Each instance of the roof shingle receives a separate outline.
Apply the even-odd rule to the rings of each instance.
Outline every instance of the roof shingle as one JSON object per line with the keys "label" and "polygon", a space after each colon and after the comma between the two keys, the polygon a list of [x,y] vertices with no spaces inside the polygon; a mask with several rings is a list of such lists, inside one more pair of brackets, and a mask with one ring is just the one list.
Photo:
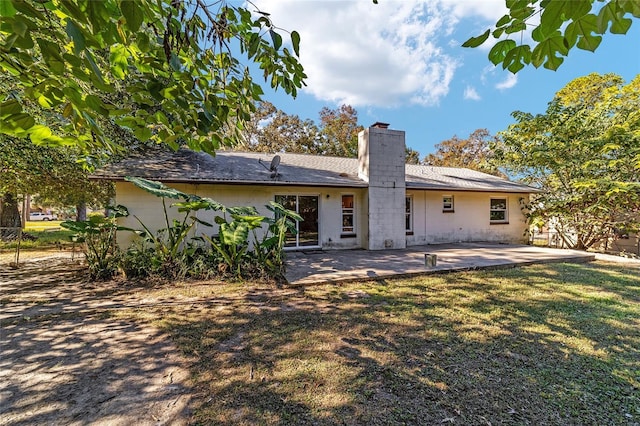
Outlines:
{"label": "roof shingle", "polygon": [[[97,170],[92,177],[100,179],[121,180],[126,176],[135,176],[165,182],[283,185],[327,186],[338,187],[368,187],[367,183],[358,177],[358,160],[354,158],[335,157],[300,154],[280,153],[281,161],[277,171],[277,176],[273,177],[268,168],[273,156],[267,154],[230,151],[223,151],[216,153],[215,157],[205,153],[182,149],[176,152],[155,152],[135,155]],[[411,189],[423,189],[516,192],[524,193],[537,191],[536,189],[487,174],[467,169],[413,165],[406,165],[406,188]]]}

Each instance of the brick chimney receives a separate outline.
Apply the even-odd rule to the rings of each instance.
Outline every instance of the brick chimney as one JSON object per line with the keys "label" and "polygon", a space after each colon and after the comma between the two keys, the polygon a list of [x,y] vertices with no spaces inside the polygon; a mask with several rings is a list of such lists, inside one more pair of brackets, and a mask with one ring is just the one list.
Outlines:
{"label": "brick chimney", "polygon": [[405,212],[405,199],[406,195],[405,180],[405,132],[401,131],[388,129],[389,124],[378,122],[358,134],[358,173],[360,178],[369,183],[368,192],[368,249],[375,250],[406,247]]}

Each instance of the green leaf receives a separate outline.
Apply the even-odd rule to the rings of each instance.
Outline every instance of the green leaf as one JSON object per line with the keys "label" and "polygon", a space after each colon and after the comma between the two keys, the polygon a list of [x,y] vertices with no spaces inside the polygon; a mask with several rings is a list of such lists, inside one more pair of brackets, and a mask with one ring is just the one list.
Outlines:
{"label": "green leaf", "polygon": [[0,116],[5,116],[10,115],[17,114],[22,112],[22,106],[19,101],[13,99],[3,102],[0,106]]}
{"label": "green leaf", "polygon": [[86,95],[85,102],[88,107],[97,112],[105,117],[109,115],[109,110],[105,106],[101,99],[94,95]]}
{"label": "green leaf", "polygon": [[126,19],[126,24],[129,30],[133,33],[137,32],[142,24],[144,17],[143,11],[138,4],[138,0],[120,0],[120,9],[123,15]]}
{"label": "green leaf", "polygon": [[611,32],[617,34],[625,34],[631,25],[631,20],[623,17],[623,12],[618,10],[616,1],[611,1],[601,8],[597,18],[598,33],[602,34],[606,33],[611,22]]}
{"label": "green leaf", "polygon": [[127,74],[128,70],[128,52],[125,46],[119,44],[111,47],[110,58],[111,70],[115,77],[123,80]]}
{"label": "green leaf", "polygon": [[85,38],[83,33],[71,19],[67,20],[66,32],[71,39],[73,40],[74,44],[74,51],[77,56],[86,47]]}
{"label": "green leaf", "polygon": [[10,115],[3,119],[1,127],[0,125],[0,130],[5,130],[5,126],[14,131],[27,130],[34,126],[35,122],[34,118],[30,115],[25,113],[19,113]]}
{"label": "green leaf", "polygon": [[479,46],[485,42],[488,38],[490,34],[490,29],[487,29],[482,35],[475,37],[473,37],[469,39],[462,44],[462,47],[469,47],[474,48]]}
{"label": "green leaf", "polygon": [[282,45],[282,37],[277,32],[273,30],[269,30],[269,33],[271,37],[273,44],[275,50],[279,50]]}
{"label": "green leaf", "polygon": [[297,31],[293,31],[292,30],[291,35],[292,44],[295,55],[299,57],[299,53],[300,37],[299,33]]}
{"label": "green leaf", "polygon": [[495,65],[497,65],[504,61],[506,56],[509,51],[516,47],[516,42],[512,40],[502,40],[495,44],[493,48],[490,51],[488,56],[490,61]]}
{"label": "green leaf", "polygon": [[163,197],[175,199],[188,199],[188,195],[184,193],[173,188],[168,187],[161,182],[149,180],[144,178],[127,176],[125,180],[132,183],[138,187],[158,197]]}
{"label": "green leaf", "polygon": [[27,24],[22,20],[18,19],[14,19],[12,23],[12,28],[14,33],[19,35],[19,36],[23,37],[26,35],[28,28]]}
{"label": "green leaf", "polygon": [[45,142],[52,136],[52,132],[49,127],[41,125],[34,125],[29,131],[30,137],[33,143],[40,144]]}
{"label": "green leaf", "polygon": [[558,56],[558,54],[566,56],[568,52],[568,47],[565,43],[564,37],[557,35],[558,36],[551,37],[537,45],[533,50],[531,62],[536,68],[542,65],[546,68],[552,70],[556,70],[562,63],[564,59]]}
{"label": "green leaf", "polygon": [[515,48],[511,50],[507,53],[503,62],[503,68],[508,70],[515,74],[531,62],[531,53],[529,45],[523,45]]}
{"label": "green leaf", "polygon": [[496,27],[501,27],[507,25],[513,18],[508,14],[506,15],[505,15],[498,20],[496,24]]}
{"label": "green leaf", "polygon": [[0,16],[5,17],[11,17],[15,15],[16,14],[16,10],[13,6],[11,2],[6,0],[1,0],[0,3]]}
{"label": "green leaf", "polygon": [[618,0],[618,4],[620,8],[624,11],[628,13],[631,13],[634,17],[639,18],[640,18],[640,3],[636,0]]}
{"label": "green leaf", "polygon": [[152,135],[152,130],[147,127],[139,127],[135,129],[134,130],[134,135],[141,141],[146,141],[150,139]]}
{"label": "green leaf", "polygon": [[598,31],[595,15],[587,15],[569,24],[565,31],[565,36],[570,47],[577,43],[578,48],[591,51],[595,51],[602,39],[602,36],[592,35]]}

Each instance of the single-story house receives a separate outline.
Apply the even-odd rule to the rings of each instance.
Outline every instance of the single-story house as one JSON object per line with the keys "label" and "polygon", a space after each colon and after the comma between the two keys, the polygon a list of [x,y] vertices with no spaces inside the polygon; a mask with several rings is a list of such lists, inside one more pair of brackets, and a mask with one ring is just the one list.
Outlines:
{"label": "single-story house", "polygon": [[[182,149],[176,152],[134,156],[108,166],[96,172],[93,177],[116,181],[116,203],[124,205],[152,229],[163,228],[161,200],[124,180],[125,175],[160,181],[184,192],[211,198],[228,206],[255,206],[263,215],[269,213],[263,206],[273,199],[304,217],[298,225],[298,235],[291,235],[287,243],[288,248],[343,249],[362,248],[371,250],[404,248],[408,246],[439,243],[483,241],[498,242],[522,242],[527,240],[528,225],[522,210],[534,188],[468,169],[405,164],[405,131],[392,130],[384,123],[377,123],[359,133],[358,158],[349,158],[283,153],[273,156],[258,153],[222,151],[214,155]],[[198,211],[198,218],[212,222],[214,211]],[[123,226],[140,227],[131,216],[123,219]]]}

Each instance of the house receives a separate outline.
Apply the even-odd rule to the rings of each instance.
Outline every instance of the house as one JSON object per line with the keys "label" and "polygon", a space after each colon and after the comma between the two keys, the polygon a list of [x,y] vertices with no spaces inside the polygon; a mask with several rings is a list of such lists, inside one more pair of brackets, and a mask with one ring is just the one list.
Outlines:
{"label": "house", "polygon": [[[93,177],[116,181],[116,203],[127,206],[131,214],[137,216],[152,229],[163,228],[161,200],[123,180],[126,175],[161,181],[184,192],[210,198],[229,206],[249,205],[268,215],[263,206],[273,199],[300,214],[305,220],[297,224],[299,234],[290,236],[286,247],[295,248],[347,249],[362,248],[371,250],[404,248],[408,246],[438,243],[484,241],[512,243],[526,241],[528,227],[522,210],[534,188],[482,173],[466,169],[405,164],[405,132],[389,129],[385,123],[376,123],[359,134],[358,159],[283,153],[275,157],[257,153],[221,151],[214,157],[202,152],[184,151],[132,157],[99,170]],[[198,211],[198,218],[212,222],[215,212]],[[123,220],[125,226],[140,227],[131,216]]]}

